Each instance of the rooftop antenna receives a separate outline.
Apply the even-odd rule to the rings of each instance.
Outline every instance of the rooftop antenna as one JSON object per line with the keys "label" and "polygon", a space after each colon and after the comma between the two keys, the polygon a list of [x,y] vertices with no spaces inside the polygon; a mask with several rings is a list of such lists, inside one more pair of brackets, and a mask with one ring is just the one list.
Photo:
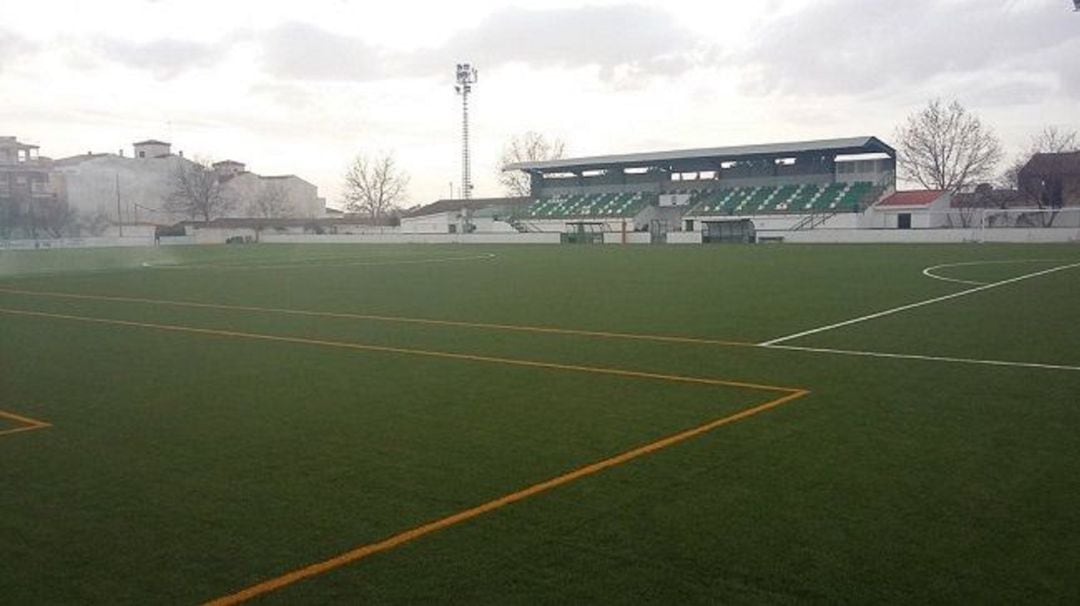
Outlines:
{"label": "rooftop antenna", "polygon": [[455,90],[462,98],[462,181],[460,189],[463,199],[470,199],[473,186],[471,180],[469,146],[468,97],[472,90],[472,86],[478,82],[478,70],[468,63],[458,63],[456,67],[456,81]]}

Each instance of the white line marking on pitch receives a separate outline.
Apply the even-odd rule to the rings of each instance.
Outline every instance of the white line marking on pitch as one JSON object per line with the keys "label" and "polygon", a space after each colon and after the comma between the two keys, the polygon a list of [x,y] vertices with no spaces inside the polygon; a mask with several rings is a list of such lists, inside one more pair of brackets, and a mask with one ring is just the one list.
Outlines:
{"label": "white line marking on pitch", "polygon": [[996,360],[977,359],[941,356],[866,351],[784,345],[760,345],[760,347],[777,350],[783,350],[814,353],[822,353],[853,356],[912,360],[1009,367],[1029,368],[1053,370],[1080,371],[1080,366]]}
{"label": "white line marking on pitch", "polygon": [[940,264],[929,267],[922,270],[922,274],[930,278],[943,281],[977,286],[989,284],[987,282],[975,281],[948,277],[935,274],[934,270],[952,267],[1007,264],[1045,262],[1046,263],[1064,261],[1061,259],[1024,259],[1020,260],[1001,260],[979,261]]}
{"label": "white line marking on pitch", "polygon": [[806,336],[866,321],[883,317],[904,311],[948,300],[968,295],[1032,278],[1080,266],[1080,263],[1073,263],[1031,273],[972,288],[922,301],[901,306],[824,326],[807,330],[762,342],[757,345],[769,346]]}

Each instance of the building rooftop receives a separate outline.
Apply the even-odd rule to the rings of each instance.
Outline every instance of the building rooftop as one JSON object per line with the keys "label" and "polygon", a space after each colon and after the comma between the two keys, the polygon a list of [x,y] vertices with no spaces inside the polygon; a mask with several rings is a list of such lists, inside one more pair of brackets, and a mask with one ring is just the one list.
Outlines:
{"label": "building rooftop", "polygon": [[898,191],[875,205],[878,207],[922,207],[929,206],[938,200],[948,192],[942,190],[916,190],[912,191]]}
{"label": "building rooftop", "polygon": [[506,208],[510,209],[527,206],[533,202],[534,198],[524,197],[503,197],[498,198],[448,199],[442,199],[403,214],[403,217],[416,217],[447,212],[453,212],[465,209],[472,211],[490,208]]}
{"label": "building rooftop", "polygon": [[172,144],[167,142],[151,139],[142,141],[136,142],[132,145],[138,146],[145,145],[170,145]]}
{"label": "building rooftop", "polygon": [[1048,175],[1052,174],[1067,175],[1080,175],[1080,151],[1051,153],[1035,153],[1021,170],[1021,175],[1032,173]]}

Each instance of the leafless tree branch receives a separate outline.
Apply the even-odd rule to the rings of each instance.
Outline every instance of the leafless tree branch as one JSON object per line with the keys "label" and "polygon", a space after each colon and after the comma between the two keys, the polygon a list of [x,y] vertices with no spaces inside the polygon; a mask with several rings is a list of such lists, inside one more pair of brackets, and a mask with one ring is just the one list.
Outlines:
{"label": "leafless tree branch", "polygon": [[978,183],[990,179],[1002,155],[1001,144],[990,128],[955,100],[946,105],[941,99],[934,99],[923,109],[909,116],[904,124],[897,129],[898,161],[902,178],[916,182],[928,189],[939,189],[956,192],[969,190]]}
{"label": "leafless tree branch", "polygon": [[223,182],[207,161],[201,160],[193,162],[180,161],[173,175],[173,188],[165,204],[167,210],[187,216],[192,219],[201,219],[207,222],[224,215],[235,206],[235,200],[226,194]]}
{"label": "leafless tree branch", "polygon": [[565,145],[563,141],[557,138],[549,140],[543,135],[534,131],[530,131],[511,137],[504,147],[498,164],[499,176],[499,181],[506,195],[511,196],[522,197],[530,195],[530,179],[528,175],[520,171],[503,171],[507,166],[516,163],[559,159],[564,157]]}
{"label": "leafless tree branch", "polygon": [[344,196],[347,208],[354,211],[366,213],[371,219],[377,219],[388,215],[406,199],[409,176],[397,167],[393,154],[384,152],[374,156],[358,155],[348,167],[345,177]]}

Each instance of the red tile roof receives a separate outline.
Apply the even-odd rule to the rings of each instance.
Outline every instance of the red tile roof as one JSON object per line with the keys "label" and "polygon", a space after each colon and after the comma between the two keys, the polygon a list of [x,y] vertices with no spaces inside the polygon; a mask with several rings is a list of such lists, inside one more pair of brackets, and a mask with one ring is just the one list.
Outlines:
{"label": "red tile roof", "polygon": [[892,207],[896,206],[913,207],[929,206],[946,194],[945,190],[918,190],[914,191],[898,191],[876,205],[878,207]]}

